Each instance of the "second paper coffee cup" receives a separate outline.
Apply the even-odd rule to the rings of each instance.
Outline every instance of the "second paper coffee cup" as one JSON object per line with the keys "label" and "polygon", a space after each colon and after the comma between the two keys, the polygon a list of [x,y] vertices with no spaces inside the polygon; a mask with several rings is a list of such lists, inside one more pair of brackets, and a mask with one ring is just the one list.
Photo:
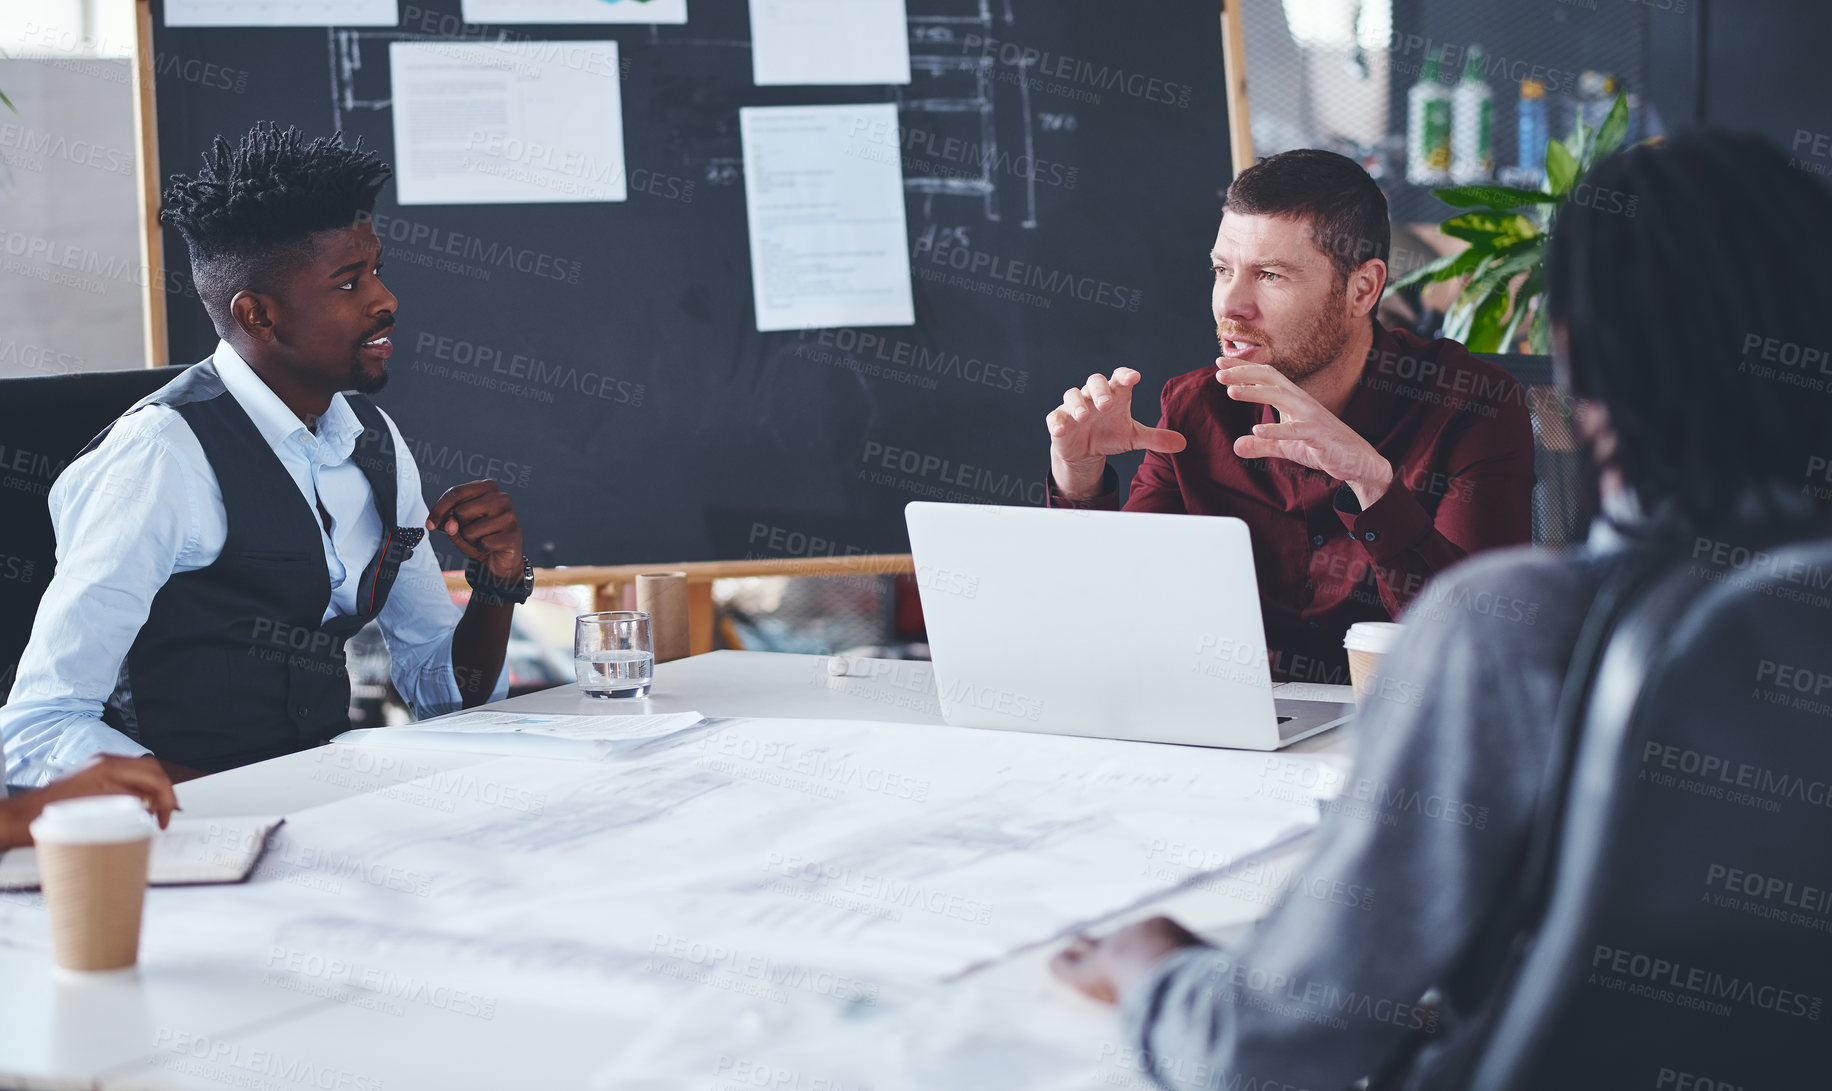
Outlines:
{"label": "second paper coffee cup", "polygon": [[1382,660],[1403,630],[1403,625],[1393,622],[1359,622],[1350,626],[1343,641],[1348,661],[1351,684],[1358,708],[1365,708]]}

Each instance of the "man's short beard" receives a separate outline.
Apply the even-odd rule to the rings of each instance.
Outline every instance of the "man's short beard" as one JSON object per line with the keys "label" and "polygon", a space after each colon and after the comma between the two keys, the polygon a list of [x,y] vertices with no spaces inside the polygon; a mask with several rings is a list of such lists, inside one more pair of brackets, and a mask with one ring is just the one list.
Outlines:
{"label": "man's short beard", "polygon": [[360,361],[353,361],[351,368],[350,389],[363,394],[374,394],[385,388],[389,379],[389,374],[385,369],[377,375],[372,376],[365,373]]}
{"label": "man's short beard", "polygon": [[1291,339],[1290,347],[1278,353],[1272,361],[1272,366],[1289,379],[1299,382],[1317,374],[1332,365],[1352,337],[1351,327],[1342,317],[1346,295],[1346,283],[1338,283],[1311,324]]}

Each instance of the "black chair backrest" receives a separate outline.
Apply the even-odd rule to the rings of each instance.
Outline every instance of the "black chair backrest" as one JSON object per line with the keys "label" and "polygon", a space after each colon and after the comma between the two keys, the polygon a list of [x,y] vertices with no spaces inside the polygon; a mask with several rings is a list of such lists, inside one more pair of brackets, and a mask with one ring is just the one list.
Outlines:
{"label": "black chair backrest", "polygon": [[1555,546],[1583,541],[1596,508],[1594,468],[1582,457],[1572,418],[1572,402],[1555,384],[1550,357],[1514,354],[1477,354],[1480,358],[1499,365],[1524,387],[1534,431],[1536,484],[1533,492],[1532,533],[1535,544]]}
{"label": "black chair backrest", "polygon": [[1530,1088],[1647,1088],[1656,1091],[1760,1091],[1831,1085],[1832,915],[1832,541],[1761,550],[1700,539],[1685,562],[1625,610],[1601,654],[1588,698],[1560,822],[1545,916],[1513,981],[1505,988],[1487,1050],[1471,1086],[1487,1091],[1525,1091]]}
{"label": "black chair backrest", "polygon": [[4,702],[18,660],[28,640],[37,608],[55,568],[55,544],[47,503],[48,490],[69,462],[104,428],[137,401],[178,376],[180,368],[145,368],[125,371],[75,373],[61,376],[0,379],[0,538],[0,702]]}

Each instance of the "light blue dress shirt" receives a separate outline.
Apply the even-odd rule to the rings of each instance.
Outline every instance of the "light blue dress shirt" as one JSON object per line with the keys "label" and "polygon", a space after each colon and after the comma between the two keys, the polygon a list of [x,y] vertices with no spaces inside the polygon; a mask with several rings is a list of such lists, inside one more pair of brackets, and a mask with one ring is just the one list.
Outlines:
{"label": "light blue dress shirt", "polygon": [[[227,537],[227,521],[218,481],[195,435],[177,410],[153,404],[120,420],[100,447],[72,462],[53,485],[48,501],[57,541],[57,570],[42,600],[7,703],[0,711],[0,734],[8,771],[22,770],[24,783],[40,783],[99,754],[140,755],[149,749],[101,722],[101,713],[156,594],[172,574],[206,568],[218,558]],[[224,341],[213,356],[226,389],[256,425],[313,511],[321,501],[332,526],[320,534],[332,590],[322,618],[354,614],[360,574],[381,545],[383,530],[368,483],[350,455],[363,427],[341,393],[333,397],[314,434]],[[451,662],[451,635],[462,613],[450,598],[430,546],[424,542],[401,567],[378,621],[391,657],[393,683],[420,718],[462,708]],[[428,512],[415,462],[393,421],[383,415],[394,438],[398,483],[397,526],[424,527]],[[507,692],[506,668],[490,696],[497,701]]]}

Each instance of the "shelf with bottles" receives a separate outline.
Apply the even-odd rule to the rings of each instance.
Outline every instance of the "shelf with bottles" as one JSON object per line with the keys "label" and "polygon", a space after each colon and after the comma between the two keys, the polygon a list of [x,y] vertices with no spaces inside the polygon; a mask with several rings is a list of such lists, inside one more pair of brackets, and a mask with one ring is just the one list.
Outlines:
{"label": "shelf with bottles", "polygon": [[[1525,78],[1499,96],[1486,77],[1486,55],[1478,45],[1463,51],[1462,71],[1454,84],[1445,81],[1448,56],[1433,53],[1422,66],[1419,79],[1406,93],[1406,127],[1396,140],[1389,140],[1380,155],[1362,158],[1387,194],[1395,223],[1436,223],[1454,211],[1430,193],[1438,187],[1494,182],[1525,189],[1540,189],[1544,182],[1544,158],[1548,142],[1574,131],[1579,122],[1593,128],[1600,124],[1621,90],[1616,76],[1587,70],[1571,81],[1569,94],[1550,88],[1539,79]],[[1638,93],[1626,93],[1630,117],[1629,142],[1656,133],[1659,122],[1643,109]]]}

